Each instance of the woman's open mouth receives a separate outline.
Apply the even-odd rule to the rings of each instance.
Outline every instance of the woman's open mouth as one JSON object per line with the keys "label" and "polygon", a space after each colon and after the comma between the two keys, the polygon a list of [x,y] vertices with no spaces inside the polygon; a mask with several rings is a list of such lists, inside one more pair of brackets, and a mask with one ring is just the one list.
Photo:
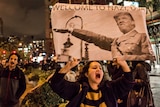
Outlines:
{"label": "woman's open mouth", "polygon": [[96,78],[100,78],[101,77],[100,74],[97,73],[96,76]]}

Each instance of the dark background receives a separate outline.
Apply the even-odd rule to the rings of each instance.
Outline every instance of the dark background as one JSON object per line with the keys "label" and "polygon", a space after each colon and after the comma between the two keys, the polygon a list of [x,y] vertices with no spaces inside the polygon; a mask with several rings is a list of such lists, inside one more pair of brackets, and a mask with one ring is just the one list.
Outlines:
{"label": "dark background", "polygon": [[3,22],[3,36],[10,36],[14,35],[15,36],[33,36],[36,38],[44,38],[45,36],[45,4],[44,0],[0,0],[0,16]]}

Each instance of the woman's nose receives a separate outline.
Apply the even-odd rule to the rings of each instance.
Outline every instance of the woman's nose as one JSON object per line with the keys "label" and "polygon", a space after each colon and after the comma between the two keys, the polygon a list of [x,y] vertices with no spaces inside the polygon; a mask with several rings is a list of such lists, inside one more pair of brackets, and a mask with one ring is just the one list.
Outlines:
{"label": "woman's nose", "polygon": [[99,71],[103,70],[101,68],[97,68],[98,72]]}

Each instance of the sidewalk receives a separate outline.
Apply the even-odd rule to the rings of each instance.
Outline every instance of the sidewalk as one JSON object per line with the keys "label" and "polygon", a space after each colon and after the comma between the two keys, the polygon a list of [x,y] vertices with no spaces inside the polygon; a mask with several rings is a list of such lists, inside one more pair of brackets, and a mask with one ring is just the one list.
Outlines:
{"label": "sidewalk", "polygon": [[160,103],[160,82],[159,84],[160,78],[160,65],[155,65],[155,67],[154,69],[152,65],[152,70],[149,74],[150,76],[150,80],[151,88],[153,95],[155,106],[155,107],[159,107]]}
{"label": "sidewalk", "polygon": [[154,100],[155,107],[160,107],[160,85],[159,80],[160,82],[160,77],[158,76],[150,76],[150,80],[151,88]]}
{"label": "sidewalk", "polygon": [[149,75],[152,76],[160,76],[160,65],[155,65],[155,67],[154,69],[152,65],[152,69],[150,73],[149,71]]}

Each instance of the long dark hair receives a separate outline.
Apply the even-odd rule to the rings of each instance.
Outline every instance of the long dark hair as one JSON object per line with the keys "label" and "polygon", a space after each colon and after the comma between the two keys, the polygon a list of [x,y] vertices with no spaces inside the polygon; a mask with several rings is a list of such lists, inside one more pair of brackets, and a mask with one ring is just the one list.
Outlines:
{"label": "long dark hair", "polygon": [[[83,82],[87,82],[88,84],[88,79],[85,75],[85,73],[87,73],[91,63],[94,62],[98,62],[102,67],[102,63],[99,61],[88,61],[84,66],[81,72],[80,73],[79,78],[78,76],[77,82],[81,83],[82,85]],[[100,84],[104,83],[104,76],[103,74],[103,78]],[[104,72],[103,66],[102,69]]]}

